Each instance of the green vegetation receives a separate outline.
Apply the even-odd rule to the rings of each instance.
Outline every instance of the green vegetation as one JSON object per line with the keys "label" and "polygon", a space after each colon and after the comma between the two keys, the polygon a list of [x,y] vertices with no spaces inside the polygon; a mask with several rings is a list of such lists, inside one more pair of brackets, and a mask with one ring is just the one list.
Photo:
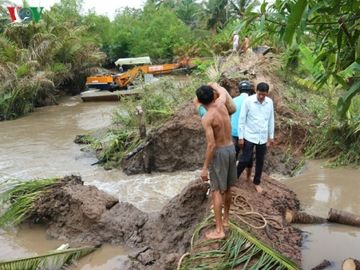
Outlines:
{"label": "green vegetation", "polygon": [[[4,30],[0,34],[0,120],[12,119],[32,111],[35,107],[56,103],[55,98],[59,90],[70,93],[78,93],[82,90],[86,76],[90,74],[91,68],[100,64],[106,56],[99,51],[95,43],[90,41],[87,37],[87,29],[79,23],[72,20],[73,13],[61,13],[69,6],[63,1],[50,11],[43,14],[42,19],[39,23],[17,24],[2,24]],[[60,12],[63,16],[56,16]],[[52,18],[56,17],[56,21]]]}
{"label": "green vegetation", "polygon": [[[237,224],[230,223],[230,232],[228,237],[223,240],[199,240],[200,232],[213,223],[213,216],[211,216],[198,225],[192,239],[192,245],[190,255],[181,262],[179,269],[219,269],[232,269],[239,266],[243,269],[284,269],[295,270],[300,269],[296,264],[273,249],[255,238],[250,234],[236,225]],[[218,247],[213,250],[214,245]]]}
{"label": "green vegetation", "polygon": [[[0,227],[17,225],[26,220],[32,212],[34,207],[37,202],[45,192],[59,184],[59,178],[49,178],[45,179],[40,179],[29,181],[9,180],[0,184]],[[65,269],[64,267],[81,257],[86,255],[96,250],[96,247],[82,247],[78,248],[72,248],[64,250],[57,250],[49,252],[47,254],[5,261],[0,261],[0,269],[15,269],[13,270],[22,269],[36,270],[39,269]]]}
{"label": "green vegetation", "polygon": [[360,127],[360,97],[355,97],[352,102],[352,106],[349,109],[349,115],[358,116],[350,120],[340,120],[334,116],[336,106],[335,101],[329,102],[329,98],[320,93],[315,89],[311,88],[307,88],[307,85],[296,79],[291,83],[297,87],[289,87],[285,93],[286,102],[288,106],[300,115],[303,121],[302,125],[309,130],[305,139],[305,156],[308,158],[319,158],[328,160],[328,166],[334,167],[338,166],[353,165],[360,165]]}
{"label": "green vegetation", "polygon": [[174,12],[165,8],[156,9],[154,6],[150,5],[145,7],[143,12],[141,13],[135,10],[126,10],[123,15],[119,15],[115,18],[113,27],[115,35],[112,47],[116,47],[116,51],[111,54],[116,59],[122,56],[126,57],[130,55],[135,56],[139,56],[148,55],[154,59],[172,59],[175,55],[174,51],[178,48],[180,48],[191,41],[192,35],[189,28],[180,20],[176,16]]}
{"label": "green vegetation", "polygon": [[81,257],[82,257],[96,250],[96,247],[83,247],[79,248],[72,248],[64,250],[52,251],[47,254],[43,255],[24,258],[8,261],[0,261],[0,270],[23,270],[25,269],[30,270],[53,269],[55,270],[60,269],[67,269],[66,266],[67,265]]}
{"label": "green vegetation", "polygon": [[25,181],[23,182],[12,180],[0,184],[0,207],[5,207],[0,213],[0,227],[7,225],[15,225],[19,224],[26,219],[31,212],[33,206],[36,201],[40,198],[41,194],[58,182],[59,178],[51,178],[47,179],[40,179],[32,181]]}
{"label": "green vegetation", "polygon": [[122,99],[120,108],[114,114],[113,122],[114,126],[108,130],[106,134],[99,139],[86,139],[97,152],[98,159],[107,166],[112,167],[117,167],[121,161],[125,154],[129,153],[144,142],[140,137],[139,131],[140,117],[137,113],[136,107],[140,106],[144,113],[144,123],[148,133],[157,128],[174,114],[177,109],[192,99],[193,93],[193,89],[200,83],[195,80],[187,79],[175,84],[169,79],[163,78],[156,82],[148,85],[144,85],[141,99],[127,98]]}

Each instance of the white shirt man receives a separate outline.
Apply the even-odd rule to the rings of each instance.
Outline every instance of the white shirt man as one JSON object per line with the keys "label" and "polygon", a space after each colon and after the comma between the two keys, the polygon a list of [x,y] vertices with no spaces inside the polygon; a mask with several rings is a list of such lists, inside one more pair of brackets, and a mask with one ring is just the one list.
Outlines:
{"label": "white shirt man", "polygon": [[239,147],[244,149],[239,159],[237,170],[237,176],[239,177],[243,171],[252,160],[253,156],[253,149],[255,146],[256,152],[256,166],[254,180],[253,180],[256,189],[260,194],[262,191],[262,187],[260,187],[261,177],[267,145],[272,146],[274,139],[274,112],[273,101],[267,97],[269,88],[267,83],[262,82],[257,85],[256,94],[247,98],[242,106],[238,126]]}
{"label": "white shirt man", "polygon": [[238,34],[234,34],[233,37],[233,52],[236,52],[238,48],[239,44],[239,36]]}

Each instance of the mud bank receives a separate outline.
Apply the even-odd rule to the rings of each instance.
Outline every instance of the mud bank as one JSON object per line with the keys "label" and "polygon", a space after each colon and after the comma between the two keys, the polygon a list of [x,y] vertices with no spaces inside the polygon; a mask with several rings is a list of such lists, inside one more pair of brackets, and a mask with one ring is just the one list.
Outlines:
{"label": "mud bank", "polygon": [[[210,199],[206,196],[208,184],[195,179],[183,191],[168,202],[161,211],[150,215],[141,211],[129,203],[122,202],[92,186],[83,185],[81,178],[77,176],[70,176],[63,179],[61,183],[51,190],[38,201],[28,221],[47,224],[47,232],[51,237],[62,239],[75,245],[84,244],[97,244],[106,243],[127,245],[138,250],[129,256],[126,269],[175,269],[178,261],[182,254],[189,250],[190,242],[195,226],[209,214]],[[265,177],[264,181],[265,193],[261,195],[255,193],[252,184],[238,182],[241,192],[253,206],[256,211],[269,215],[278,220],[281,225],[282,229],[271,229],[255,232],[260,238],[290,258],[299,263],[301,258],[300,247],[301,233],[287,224],[283,220],[283,213],[287,207],[296,211],[299,207],[299,203],[294,193],[285,188],[282,184]],[[238,225],[247,228],[244,224]]]}
{"label": "mud bank", "polygon": [[195,113],[192,104],[189,104],[178,110],[174,116],[157,130],[153,130],[149,135],[144,143],[131,153],[124,158],[121,165],[125,174],[131,174],[157,172],[172,172],[178,170],[194,170],[199,168],[202,164],[206,148],[206,143],[203,130],[202,129],[200,119]]}

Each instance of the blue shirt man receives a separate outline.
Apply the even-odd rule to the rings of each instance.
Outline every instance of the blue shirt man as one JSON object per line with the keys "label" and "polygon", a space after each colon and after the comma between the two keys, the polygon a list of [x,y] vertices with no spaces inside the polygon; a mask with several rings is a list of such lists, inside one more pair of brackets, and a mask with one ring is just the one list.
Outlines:
{"label": "blue shirt man", "polygon": [[[241,110],[242,106],[244,102],[248,97],[252,89],[252,84],[248,81],[241,81],[238,86],[240,94],[239,96],[234,98],[233,100],[236,106],[236,111],[231,117],[232,137],[233,143],[235,147],[236,153],[236,154],[237,159],[240,151],[240,148],[238,142],[239,138],[238,137],[238,123]],[[252,167],[252,159],[247,165],[247,172],[246,170],[247,179],[250,180]]]}
{"label": "blue shirt man", "polygon": [[248,93],[246,92],[242,92],[240,95],[234,98],[233,99],[234,102],[236,107],[236,112],[231,115],[231,122],[232,132],[231,132],[233,137],[238,137],[238,124],[241,108],[243,103],[248,96]]}
{"label": "blue shirt man", "polygon": [[201,104],[198,108],[198,113],[201,118],[205,115],[207,111],[205,107]]}

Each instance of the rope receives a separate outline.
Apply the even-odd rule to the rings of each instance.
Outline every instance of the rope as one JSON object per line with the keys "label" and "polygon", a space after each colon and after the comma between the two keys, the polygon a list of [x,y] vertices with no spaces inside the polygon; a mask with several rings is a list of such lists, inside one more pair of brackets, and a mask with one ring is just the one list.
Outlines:
{"label": "rope", "polygon": [[181,265],[184,258],[191,255],[190,254],[188,251],[187,253],[183,254],[179,261],[177,266],[177,270],[180,270],[181,269]]}
{"label": "rope", "polygon": [[[274,218],[268,215],[264,215],[254,211],[252,206],[243,195],[235,193],[233,200],[233,206],[231,210],[230,209],[230,214],[232,214],[240,220],[251,227],[255,229],[264,229],[268,225],[278,230],[283,229],[282,223]],[[261,225],[257,225],[253,222],[263,224]]]}
{"label": "rope", "polygon": [[[282,223],[275,218],[271,216],[267,215],[263,215],[253,210],[252,206],[247,200],[244,196],[235,192],[233,199],[233,203],[229,212],[233,216],[242,222],[254,229],[260,230],[261,229],[265,229],[265,233],[270,237],[268,233],[268,225],[277,230],[283,229]],[[177,270],[180,270],[182,262],[185,257],[190,256],[190,252],[186,252],[188,253],[183,254],[178,263]],[[195,239],[195,232],[191,239],[191,248]],[[214,216],[210,215],[207,220]]]}
{"label": "rope", "polygon": [[[230,210],[230,214],[232,214],[239,220],[246,224],[252,228],[257,229],[264,229],[267,225],[268,223],[264,216],[257,212],[252,211],[248,212],[243,212],[234,210]],[[262,223],[262,225],[256,225],[255,222]],[[249,221],[246,220],[251,220]]]}
{"label": "rope", "polygon": [[[242,222],[255,229],[263,229],[267,226],[268,222],[267,221],[263,215],[255,211],[254,211],[252,206],[247,200],[245,197],[239,194],[235,194],[233,198],[233,206],[231,210],[230,208],[230,213]],[[259,224],[261,225],[256,225]]]}
{"label": "rope", "polygon": [[277,230],[282,230],[284,228],[282,222],[281,222],[273,217],[267,216],[265,216],[266,221],[267,219],[268,225],[269,225],[273,228]]}
{"label": "rope", "polygon": [[250,204],[246,199],[246,198],[239,194],[236,194],[233,198],[233,205],[239,208],[240,210],[245,211],[248,209],[248,211],[252,212],[253,210],[252,206]]}

